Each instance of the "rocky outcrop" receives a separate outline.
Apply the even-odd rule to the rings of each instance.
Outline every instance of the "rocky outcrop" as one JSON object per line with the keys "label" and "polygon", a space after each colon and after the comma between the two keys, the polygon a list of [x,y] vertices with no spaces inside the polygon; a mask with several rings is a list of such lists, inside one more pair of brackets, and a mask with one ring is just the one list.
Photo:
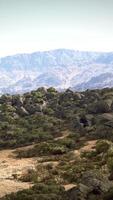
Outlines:
{"label": "rocky outcrop", "polygon": [[74,187],[71,189],[67,191],[68,195],[70,199],[71,200],[90,200],[95,199],[95,200],[99,199],[103,199],[104,194],[105,194],[113,187],[113,183],[111,181],[110,182],[106,176],[101,178],[99,174],[95,174],[93,170],[93,172],[89,171],[91,172],[87,172],[83,174],[81,182],[78,186],[79,187]]}

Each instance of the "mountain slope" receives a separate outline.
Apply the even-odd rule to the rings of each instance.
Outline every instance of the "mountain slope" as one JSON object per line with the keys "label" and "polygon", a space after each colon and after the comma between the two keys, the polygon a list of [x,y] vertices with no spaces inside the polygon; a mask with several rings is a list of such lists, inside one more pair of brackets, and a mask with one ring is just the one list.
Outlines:
{"label": "mountain slope", "polygon": [[[91,88],[96,88],[100,87],[98,83],[93,84],[92,78],[100,76],[100,82],[102,81],[101,88],[105,87],[106,78],[101,80],[101,74],[107,74],[105,77],[109,78],[108,74],[111,74],[113,71],[113,53],[105,53],[87,52],[77,51],[65,49],[60,49],[56,50],[50,51],[31,53],[33,54],[20,54],[12,56],[8,56],[0,59],[0,93],[22,93],[43,86],[48,87],[52,86],[58,89],[65,89],[70,87],[76,89],[83,90],[83,84],[85,84],[84,89]],[[113,86],[113,79],[110,75],[110,80],[107,86]],[[90,83],[90,85],[87,84]]]}

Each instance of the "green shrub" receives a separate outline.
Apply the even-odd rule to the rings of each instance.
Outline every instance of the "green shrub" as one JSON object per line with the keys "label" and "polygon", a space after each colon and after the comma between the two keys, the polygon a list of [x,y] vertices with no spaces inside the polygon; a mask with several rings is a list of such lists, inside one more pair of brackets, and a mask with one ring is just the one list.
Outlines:
{"label": "green shrub", "polygon": [[7,197],[2,198],[2,200],[62,200],[66,199],[64,200],[70,200],[67,197],[65,191],[64,193],[64,188],[62,186],[58,185],[53,182],[54,183],[48,184],[39,184],[32,187],[31,189],[27,190],[20,191],[14,194],[13,192],[12,194],[5,196]]}
{"label": "green shrub", "polygon": [[98,141],[96,144],[96,151],[98,154],[101,153],[106,153],[110,147],[110,142],[106,140],[100,140],[102,141]]}
{"label": "green shrub", "polygon": [[113,158],[111,157],[109,157],[107,161],[107,165],[110,172],[113,172]]}

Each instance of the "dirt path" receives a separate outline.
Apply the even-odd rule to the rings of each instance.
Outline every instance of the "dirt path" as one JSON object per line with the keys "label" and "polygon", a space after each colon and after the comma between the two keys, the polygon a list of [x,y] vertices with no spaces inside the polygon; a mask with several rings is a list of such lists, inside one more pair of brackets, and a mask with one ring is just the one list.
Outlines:
{"label": "dirt path", "polygon": [[63,130],[62,135],[61,137],[58,137],[54,139],[55,141],[66,138],[67,137],[71,134],[70,133],[69,131],[64,131]]}
{"label": "dirt path", "polygon": [[74,151],[74,154],[77,156],[81,156],[79,155],[83,152],[88,152],[92,151],[95,147],[97,140],[90,140],[92,141],[87,141],[84,146],[85,147],[81,147],[80,149]]}
{"label": "dirt path", "polygon": [[[25,189],[30,187],[32,185],[29,183],[25,183],[18,181],[15,178],[15,173],[16,175],[16,176],[20,176],[26,172],[26,171],[30,169],[34,169],[37,162],[37,159],[35,158],[17,159],[14,152],[16,151],[14,150],[1,150],[0,153],[0,197],[1,197],[12,192],[15,192],[19,190]],[[22,147],[21,149],[23,149]]]}
{"label": "dirt path", "polygon": [[90,151],[91,151],[95,148],[97,140],[93,140],[86,142],[85,146],[80,149],[81,152],[87,151],[85,152]]}

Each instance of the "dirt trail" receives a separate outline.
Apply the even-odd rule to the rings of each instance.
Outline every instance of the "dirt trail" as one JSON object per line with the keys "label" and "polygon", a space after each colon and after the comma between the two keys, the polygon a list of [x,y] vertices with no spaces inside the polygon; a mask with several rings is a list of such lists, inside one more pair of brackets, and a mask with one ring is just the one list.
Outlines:
{"label": "dirt trail", "polygon": [[[15,150],[1,150],[0,153],[0,197],[1,197],[12,192],[16,192],[16,191],[28,188],[32,185],[29,183],[24,183],[19,181],[15,179],[14,180],[15,176],[16,173],[16,176],[20,176],[26,172],[26,171],[30,169],[34,169],[37,162],[37,159],[35,158],[31,158],[17,159],[15,154]],[[28,148],[27,146],[26,148]],[[21,149],[23,149],[22,147]]]}
{"label": "dirt trail", "polygon": [[97,140],[90,140],[92,141],[87,141],[84,146],[85,147],[81,147],[80,149],[74,151],[74,154],[78,156],[81,156],[79,155],[83,152],[89,152],[93,150],[96,144]]}
{"label": "dirt trail", "polygon": [[62,134],[63,135],[54,139],[55,141],[66,138],[67,137],[71,134],[70,133],[69,131],[63,131]]}
{"label": "dirt trail", "polygon": [[85,146],[80,149],[81,152],[87,151],[91,151],[95,148],[97,140],[92,140],[87,142],[86,142]]}

